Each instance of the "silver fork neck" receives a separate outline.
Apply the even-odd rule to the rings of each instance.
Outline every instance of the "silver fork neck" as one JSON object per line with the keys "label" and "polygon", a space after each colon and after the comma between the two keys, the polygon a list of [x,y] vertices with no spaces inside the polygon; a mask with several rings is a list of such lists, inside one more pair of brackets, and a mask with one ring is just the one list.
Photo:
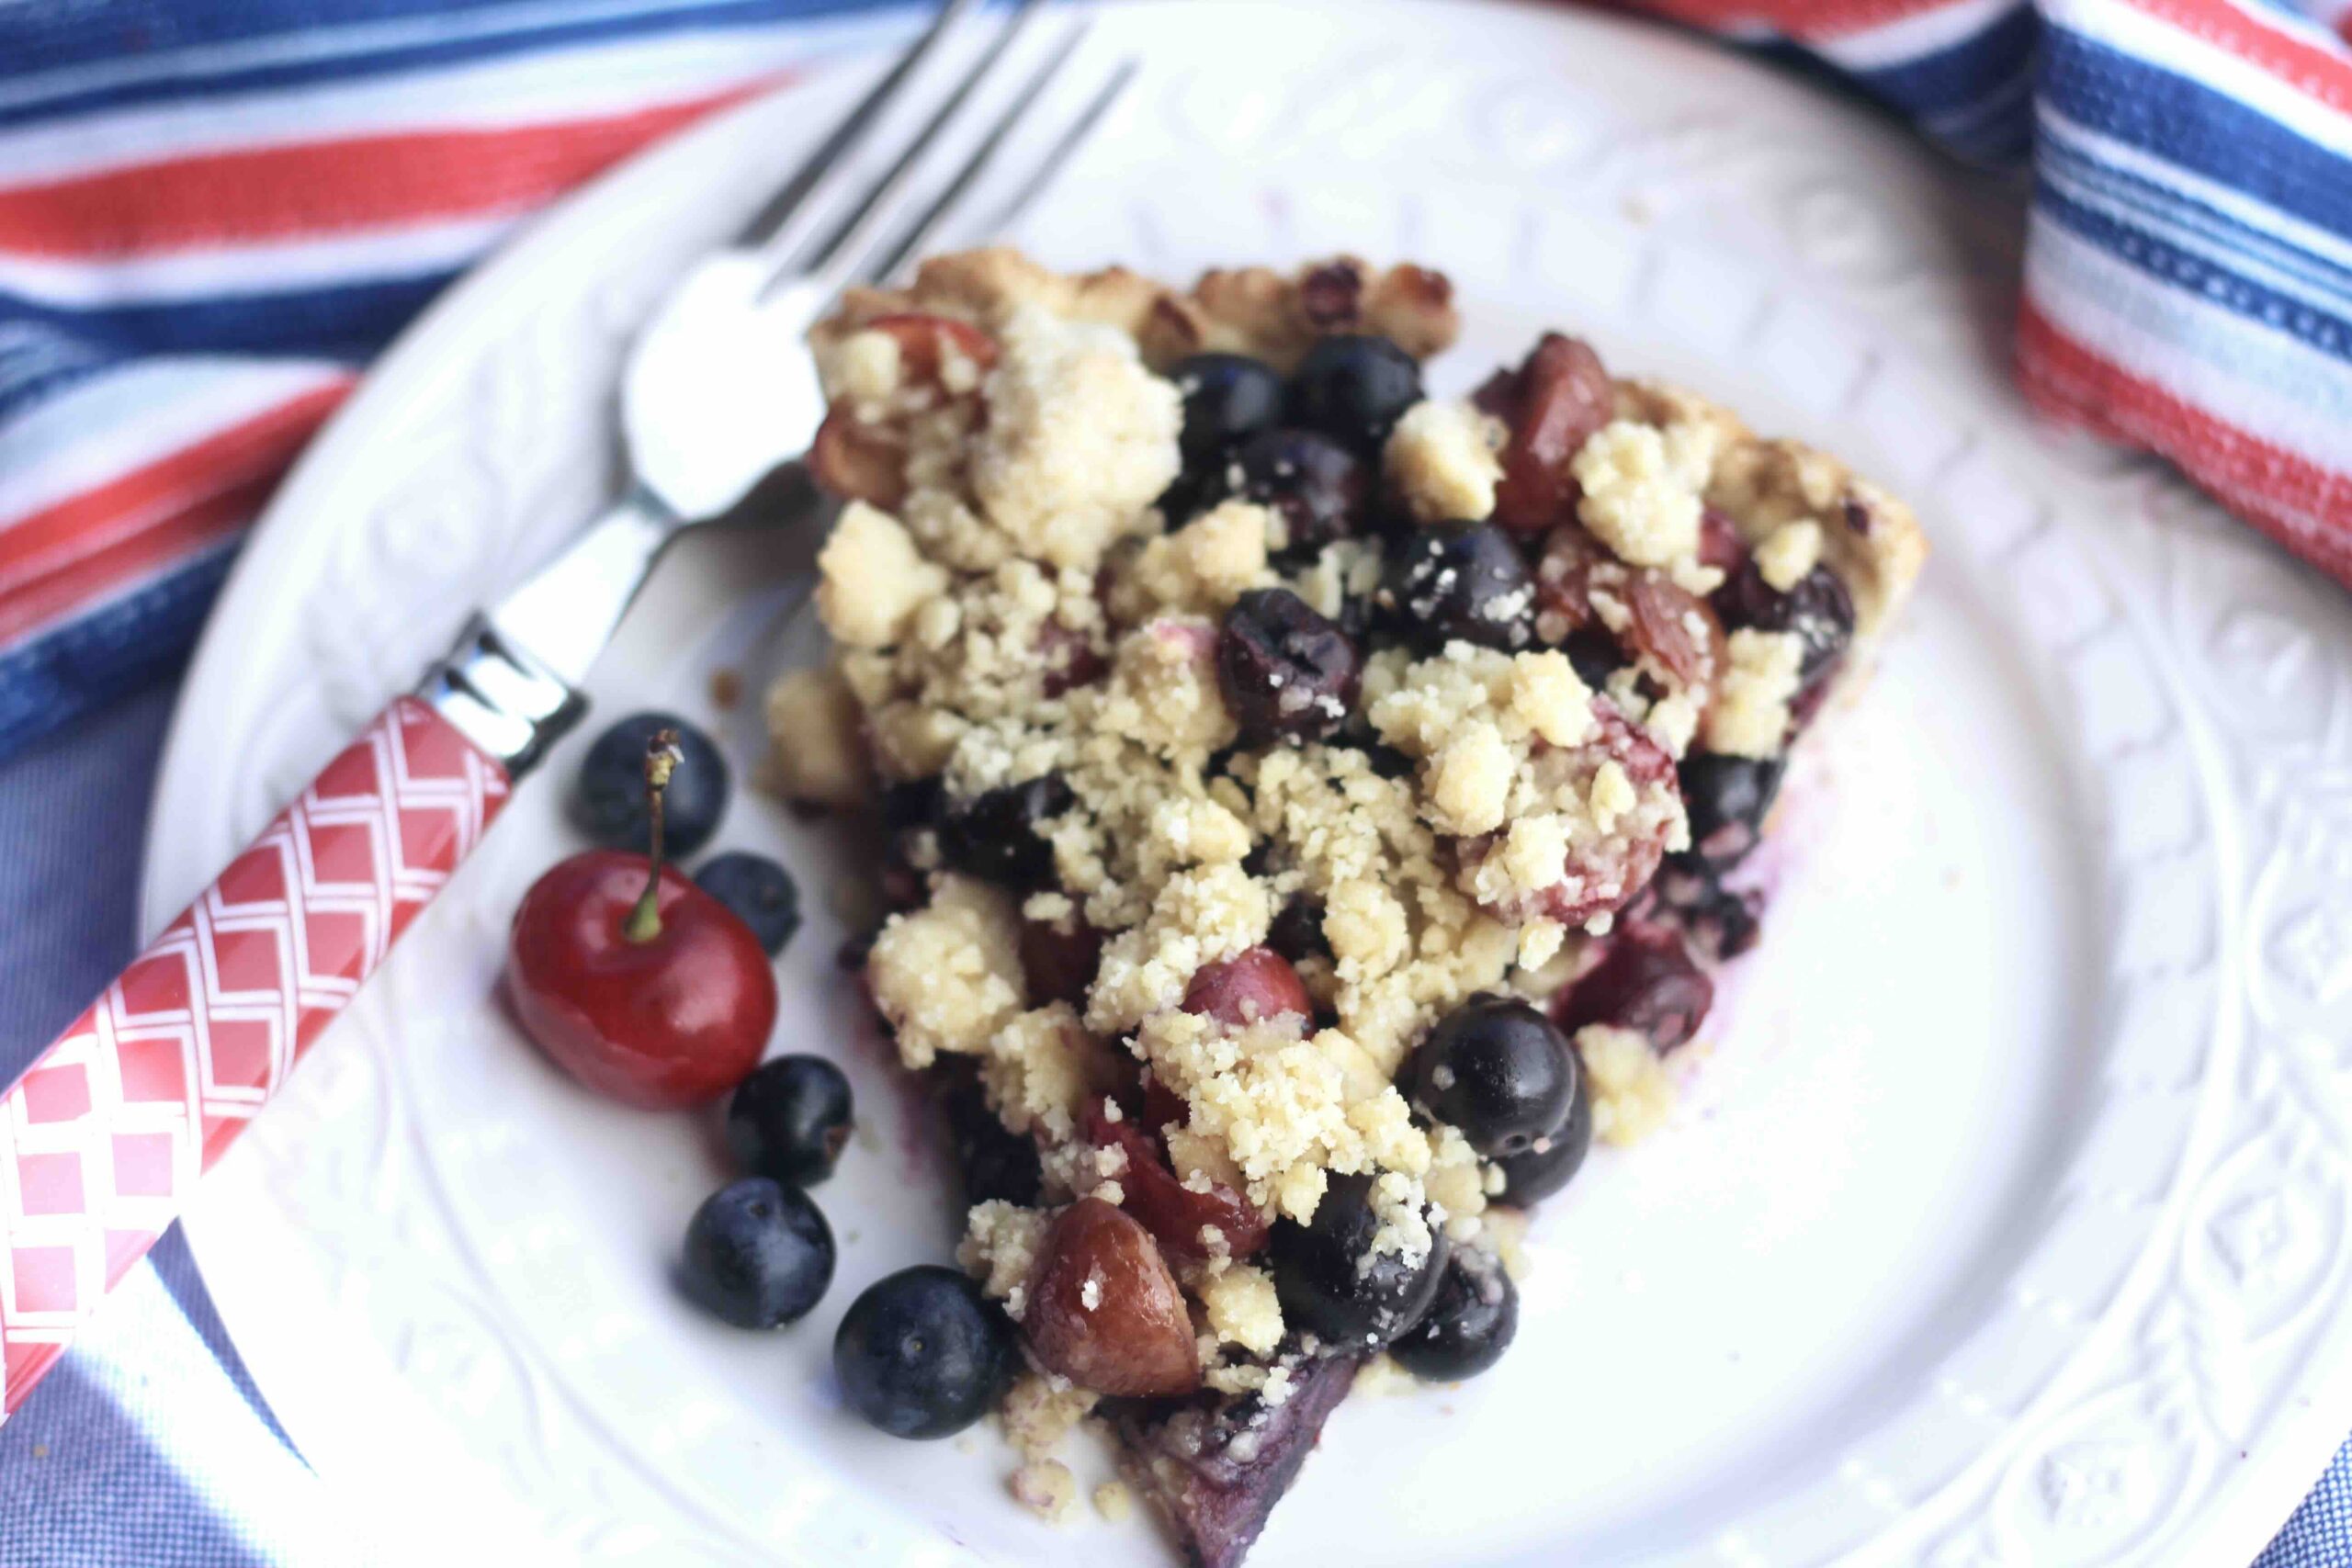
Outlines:
{"label": "silver fork neck", "polygon": [[573,544],[486,613],[472,616],[448,656],[429,668],[417,694],[517,776],[531,767],[586,709],[577,689],[616,629],[663,545],[682,525],[640,488],[616,501]]}
{"label": "silver fork neck", "polygon": [[537,765],[549,748],[586,713],[587,701],[495,630],[487,615],[472,615],[447,656],[429,667],[416,693],[476,746],[503,765],[511,779],[517,779]]}

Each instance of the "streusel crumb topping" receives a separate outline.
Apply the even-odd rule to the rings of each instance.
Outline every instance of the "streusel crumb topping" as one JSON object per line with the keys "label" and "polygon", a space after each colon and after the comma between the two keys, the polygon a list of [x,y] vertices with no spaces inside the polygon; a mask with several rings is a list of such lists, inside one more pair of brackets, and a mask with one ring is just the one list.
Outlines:
{"label": "streusel crumb topping", "polygon": [[[812,462],[848,503],[819,558],[818,607],[836,643],[830,669],[787,675],[768,698],[778,781],[796,797],[835,806],[879,795],[895,908],[872,941],[865,978],[909,1068],[953,1058],[997,1121],[1037,1153],[1034,1196],[973,1206],[957,1259],[1016,1322],[1029,1317],[1057,1217],[1108,1204],[1147,1227],[1190,1312],[1184,1379],[1272,1410],[1289,1397],[1303,1333],[1266,1236],[1300,1234],[1342,1199],[1366,1268],[1438,1266],[1444,1242],[1482,1247],[1492,1204],[1522,1201],[1490,1135],[1435,1115],[1410,1066],[1430,1031],[1479,994],[1516,991],[1558,1007],[1596,1137],[1627,1143],[1661,1125],[1673,1103],[1668,1057],[1697,1021],[1589,999],[1668,973],[1706,1006],[1695,953],[1719,960],[1753,937],[1753,910],[1721,877],[1758,832],[1786,750],[1835,683],[1850,680],[1915,576],[1923,547],[1907,511],[1810,448],[1757,439],[1730,413],[1673,387],[1609,378],[1589,348],[1554,336],[1466,400],[1423,396],[1413,363],[1453,340],[1452,290],[1436,273],[1340,259],[1298,272],[1214,272],[1182,293],[1118,270],[1066,277],[996,250],[935,259],[904,290],[854,291],[813,339],[832,406]],[[1031,1434],[1075,1421],[1092,1403],[1053,1377],[1030,1377],[1007,1410]],[[1059,1514],[1076,1495],[1069,1472],[1024,1444],[1023,1499]],[[1311,382],[1336,364],[1356,378],[1329,395]],[[1086,1314],[1119,1305],[1092,1286],[1076,1295]]]}

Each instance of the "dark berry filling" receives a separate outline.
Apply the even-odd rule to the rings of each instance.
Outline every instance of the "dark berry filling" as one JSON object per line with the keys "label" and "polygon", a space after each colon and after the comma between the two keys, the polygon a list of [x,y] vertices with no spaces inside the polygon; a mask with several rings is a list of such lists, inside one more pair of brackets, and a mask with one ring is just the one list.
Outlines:
{"label": "dark berry filling", "polygon": [[1690,1040],[1713,1002],[1713,984],[1690,956],[1680,936],[1668,927],[1629,925],[1613,937],[1601,962],[1560,996],[1554,1010],[1561,1029],[1571,1035],[1587,1025],[1600,1023],[1630,1030],[1645,1036],[1659,1051],[1668,1051]]}
{"label": "dark berry filling", "polygon": [[949,800],[939,829],[939,853],[948,867],[985,880],[1014,887],[1036,886],[1051,881],[1055,871],[1053,847],[1043,832],[1045,823],[1072,807],[1075,796],[1061,777],[1052,774],[991,790],[966,801]]}
{"label": "dark berry filling", "polygon": [[1385,338],[1363,334],[1336,334],[1321,338],[1306,354],[1294,377],[1290,397],[1292,418],[1298,423],[1325,434],[1366,455],[1375,455],[1402,414],[1423,397],[1418,363],[1408,353]]}
{"label": "dark berry filling", "polygon": [[1348,447],[1328,435],[1306,430],[1276,429],[1261,433],[1235,450],[1216,477],[1223,493],[1264,505],[1279,516],[1283,536],[1278,556],[1286,560],[1306,560],[1326,545],[1358,532],[1369,503],[1371,487],[1364,466]]}
{"label": "dark berry filling", "polygon": [[1329,736],[1345,721],[1357,697],[1362,662],[1351,639],[1288,589],[1270,589],[1244,592],[1227,614],[1218,637],[1217,660],[1223,692],[1246,745],[1264,745],[1279,740],[1310,740]]}

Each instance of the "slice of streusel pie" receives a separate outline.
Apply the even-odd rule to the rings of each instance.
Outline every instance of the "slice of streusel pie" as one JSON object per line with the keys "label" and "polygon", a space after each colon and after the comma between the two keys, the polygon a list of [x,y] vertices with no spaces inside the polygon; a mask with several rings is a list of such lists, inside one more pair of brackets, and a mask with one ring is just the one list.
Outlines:
{"label": "slice of streusel pie", "polygon": [[1925,556],[1911,513],[1815,450],[1756,437],[1726,411],[1667,385],[1613,378],[1588,344],[1551,334],[1464,400],[1425,397],[1420,367],[1458,329],[1448,280],[1419,266],[1214,271],[1182,293],[1119,269],[1064,277],[1001,249],[935,258],[905,290],[854,292],[815,336],[831,404],[813,467],[846,506],[819,563],[832,662],[785,679],[769,700],[786,792],[883,817],[889,903],[864,973],[905,1066],[935,1083],[969,1190],[963,1262],[1016,1325],[1029,1369],[1005,1395],[1024,1497],[1058,1506],[1071,1488],[1051,1446],[1080,1419],[1099,1418],[1193,1562],[1238,1563],[1362,1367],[1375,1357],[1433,1382],[1474,1376],[1504,1353],[1518,1316],[1507,1247],[1516,1214],[1570,1180],[1592,1139],[1632,1141],[1662,1121],[1673,1093],[1667,1062],[1709,1010],[1713,968],[1755,943],[1762,900],[1738,875],[1769,817],[1791,747],[1869,667]]}

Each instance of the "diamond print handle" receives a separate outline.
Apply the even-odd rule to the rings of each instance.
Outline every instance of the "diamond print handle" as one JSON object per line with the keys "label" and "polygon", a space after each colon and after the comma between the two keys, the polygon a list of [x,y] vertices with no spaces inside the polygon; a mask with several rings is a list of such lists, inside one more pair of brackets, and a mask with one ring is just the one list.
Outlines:
{"label": "diamond print handle", "polygon": [[109,1290],[168,1226],[194,1183],[265,1104],[479,839],[509,794],[509,772],[422,701],[405,697],[394,703],[39,1057],[0,1101],[0,1227],[5,1227],[5,1269],[0,1269],[0,1420],[15,1411]]}

